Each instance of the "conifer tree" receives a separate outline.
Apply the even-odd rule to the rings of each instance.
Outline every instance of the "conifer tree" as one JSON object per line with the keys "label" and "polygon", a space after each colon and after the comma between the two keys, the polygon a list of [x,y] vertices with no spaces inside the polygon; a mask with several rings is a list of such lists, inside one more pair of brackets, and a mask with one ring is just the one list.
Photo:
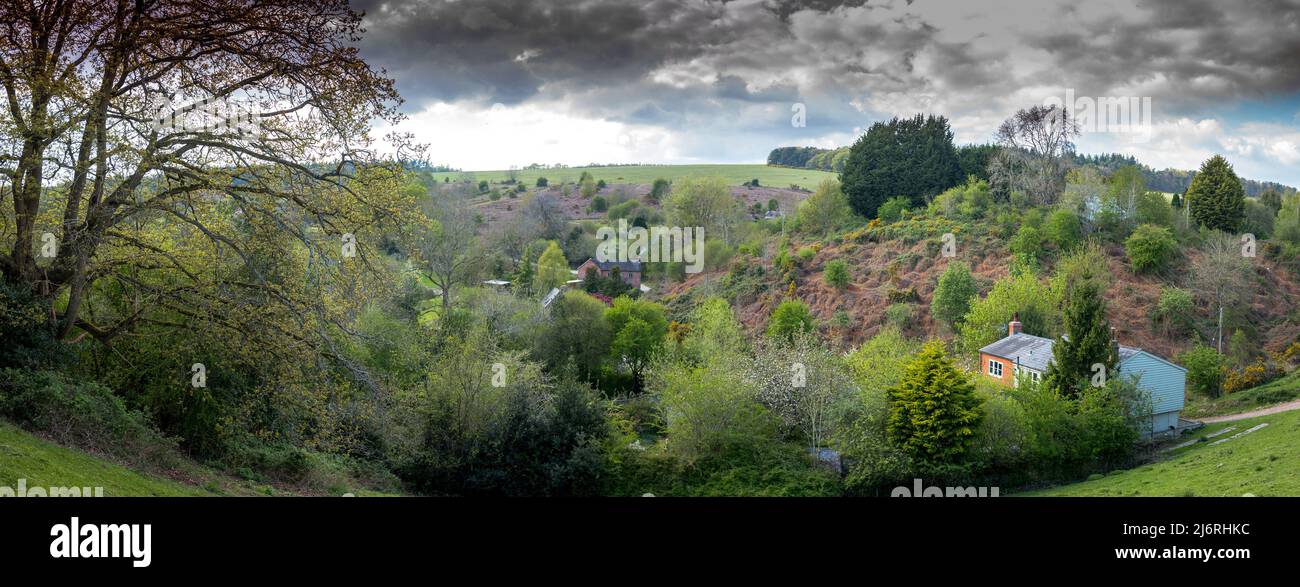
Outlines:
{"label": "conifer tree", "polygon": [[903,376],[899,383],[888,391],[890,410],[887,429],[890,440],[922,465],[942,465],[957,464],[966,453],[981,417],[980,402],[966,376],[956,368],[946,355],[943,343],[936,340],[928,343],[905,367]]}
{"label": "conifer tree", "polygon": [[1199,171],[1194,177],[1187,191],[1186,197],[1190,215],[1201,225],[1231,233],[1237,231],[1244,216],[1245,204],[1245,194],[1241,181],[1225,158],[1215,155],[1203,163]]}
{"label": "conifer tree", "polygon": [[1106,304],[1102,296],[1100,283],[1090,279],[1080,279],[1066,287],[1063,322],[1066,334],[1053,344],[1053,362],[1049,365],[1044,380],[1046,385],[1066,397],[1079,397],[1084,387],[1096,373],[1093,366],[1101,363],[1106,377],[1111,377],[1118,362],[1117,349],[1112,341],[1109,324],[1105,316]]}

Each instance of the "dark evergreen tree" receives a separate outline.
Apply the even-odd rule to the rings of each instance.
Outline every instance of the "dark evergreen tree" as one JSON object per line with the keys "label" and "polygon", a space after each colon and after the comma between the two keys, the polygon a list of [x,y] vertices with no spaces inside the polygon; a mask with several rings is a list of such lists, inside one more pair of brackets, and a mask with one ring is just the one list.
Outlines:
{"label": "dark evergreen tree", "polygon": [[965,178],[971,176],[989,182],[988,163],[999,147],[992,144],[982,144],[980,145],[964,145],[957,148],[960,171],[960,177]]}
{"label": "dark evergreen tree", "polygon": [[1241,181],[1225,158],[1219,155],[1215,155],[1203,163],[1187,191],[1187,204],[1191,217],[1202,225],[1227,232],[1236,232],[1244,216],[1245,204],[1245,194]]}
{"label": "dark evergreen tree", "polygon": [[887,122],[877,122],[853,145],[840,177],[844,190],[855,212],[867,218],[875,218],[880,205],[890,197],[903,196],[911,198],[914,205],[924,204],[925,200],[961,182],[964,178],[947,119],[941,116],[919,115],[905,119],[895,118]]}
{"label": "dark evergreen tree", "polygon": [[1053,344],[1053,362],[1049,365],[1044,380],[1045,385],[1056,390],[1063,396],[1077,398],[1096,373],[1092,367],[1096,364],[1102,364],[1106,378],[1112,377],[1118,362],[1117,349],[1112,340],[1109,323],[1105,316],[1106,305],[1099,282],[1089,279],[1080,279],[1067,285],[1063,318],[1065,335]]}

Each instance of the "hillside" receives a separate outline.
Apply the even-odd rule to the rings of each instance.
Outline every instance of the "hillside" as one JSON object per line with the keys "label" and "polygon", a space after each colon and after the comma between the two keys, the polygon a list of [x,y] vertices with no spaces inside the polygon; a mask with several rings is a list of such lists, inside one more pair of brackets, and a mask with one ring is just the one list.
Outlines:
{"label": "hillside", "polygon": [[1117,471],[1088,481],[1020,494],[1027,496],[1207,496],[1230,497],[1250,494],[1256,496],[1293,496],[1300,493],[1300,447],[1293,441],[1300,433],[1300,410],[1258,418],[1211,425],[1180,441],[1193,443],[1173,451],[1163,460],[1126,471]]}
{"label": "hillside", "polygon": [[[139,496],[209,496],[221,493],[159,476],[138,472],[81,451],[65,448],[41,439],[6,422],[0,421],[0,485],[17,489],[18,479],[25,479],[27,487],[102,487],[104,497]],[[217,489],[215,482],[210,488]]]}
{"label": "hillside", "polygon": [[[305,486],[296,486],[243,479],[184,458],[166,470],[145,471],[125,466],[100,455],[59,445],[0,419],[0,486],[17,489],[18,479],[24,479],[26,487],[103,487],[103,497],[192,497],[215,496],[299,496],[322,495],[319,490]],[[339,486],[324,493],[334,495],[350,492],[358,496],[382,496],[394,494],[366,489]]]}
{"label": "hillside", "polygon": [[[939,238],[943,233],[933,221],[905,220],[877,232],[885,238],[865,237],[858,241],[846,239],[841,242],[792,238],[791,249],[823,245],[812,260],[799,268],[796,296],[808,305],[818,319],[830,325],[838,310],[848,314],[848,328],[827,327],[831,338],[847,348],[875,335],[885,323],[889,289],[914,290],[917,295],[906,331],[913,336],[951,339],[952,333],[930,318],[929,307],[938,279],[950,261],[937,254]],[[1124,344],[1149,350],[1165,357],[1176,357],[1194,342],[1189,336],[1167,336],[1149,319],[1168,278],[1134,273],[1120,244],[1104,245],[1113,280],[1105,294],[1108,305],[1107,317]],[[1248,314],[1267,350],[1277,350],[1300,336],[1300,323],[1292,319],[1300,303],[1300,279],[1263,257],[1253,260],[1259,285],[1249,303]],[[985,296],[995,280],[1008,276],[1012,259],[1005,237],[999,236],[995,226],[977,223],[969,233],[959,232],[958,259],[968,263]],[[785,297],[786,291],[773,267],[774,252],[769,250],[761,261],[764,271],[762,279],[748,275],[743,287],[724,288],[724,292],[738,296],[732,301],[743,324],[756,331],[763,330],[772,311]],[[696,274],[662,292],[662,300],[685,308],[699,302],[697,298],[717,291],[728,270]],[[821,273],[827,262],[838,258],[847,261],[852,282],[843,291],[827,286]],[[1181,274],[1200,253],[1190,249],[1178,263]],[[1050,274],[1052,267],[1050,260],[1043,266],[1043,275]]]}

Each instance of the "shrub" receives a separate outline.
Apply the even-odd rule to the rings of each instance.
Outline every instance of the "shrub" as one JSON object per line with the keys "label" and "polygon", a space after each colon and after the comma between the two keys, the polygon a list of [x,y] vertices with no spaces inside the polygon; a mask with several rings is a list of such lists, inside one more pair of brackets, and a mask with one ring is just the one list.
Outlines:
{"label": "shrub", "polygon": [[878,218],[885,222],[895,222],[902,219],[904,213],[911,208],[911,199],[907,197],[899,196],[891,198],[883,203],[878,210]]}
{"label": "shrub", "polygon": [[951,262],[940,277],[932,297],[931,308],[932,317],[952,327],[968,312],[971,300],[977,293],[977,286],[968,266],[961,262]]}
{"label": "shrub", "polygon": [[1247,366],[1240,370],[1228,371],[1223,382],[1224,393],[1234,393],[1255,387],[1266,383],[1278,375],[1278,371],[1267,363],[1262,360]]}
{"label": "shrub", "polygon": [[539,177],[536,181],[536,187],[547,187],[549,182],[547,178],[543,177]]}
{"label": "shrub", "polygon": [[1135,270],[1141,272],[1151,272],[1163,269],[1178,251],[1178,245],[1169,229],[1159,226],[1148,224],[1142,224],[1125,240],[1125,250],[1128,257]]}
{"label": "shrub", "polygon": [[54,328],[49,321],[51,310],[48,303],[39,299],[30,287],[13,285],[0,275],[0,342],[0,368],[16,367],[44,368],[67,363],[69,358],[68,345],[59,341]]}
{"label": "shrub", "polygon": [[1047,219],[1043,228],[1044,237],[1062,250],[1067,250],[1078,244],[1082,238],[1082,229],[1077,215],[1067,210],[1055,210]]}
{"label": "shrub", "polygon": [[1180,356],[1180,361],[1187,369],[1187,383],[1190,389],[1205,396],[1216,398],[1220,395],[1224,373],[1224,358],[1213,348],[1198,344]]}
{"label": "shrub", "polygon": [[816,249],[806,246],[801,248],[797,251],[797,255],[801,263],[808,263],[816,256]]}
{"label": "shrub", "polygon": [[605,212],[608,208],[608,204],[606,199],[602,196],[595,196],[592,200],[591,206],[593,211],[598,212]]}
{"label": "shrub", "polygon": [[914,288],[910,288],[896,289],[892,288],[887,291],[886,298],[891,304],[902,303],[909,303],[919,301],[919,296]]}
{"label": "shrub", "polygon": [[50,371],[31,371],[9,368],[0,370],[0,414],[27,428],[43,432],[59,443],[93,451],[141,465],[172,466],[178,457],[176,442],[164,436],[151,426],[143,413],[128,409],[120,398],[110,389],[96,383],[76,381],[61,373]]}
{"label": "shrub", "polygon": [[1025,224],[1009,242],[1009,248],[1012,254],[1020,259],[1027,260],[1037,260],[1043,249],[1043,239],[1040,231],[1032,226]]}
{"label": "shrub", "polygon": [[815,321],[807,305],[798,300],[786,300],[779,305],[773,313],[766,332],[769,337],[788,340],[792,340],[796,334],[809,332],[815,327]]}
{"label": "shrub", "polygon": [[1195,308],[1193,298],[1190,292],[1179,288],[1166,286],[1161,288],[1157,304],[1153,311],[1152,316],[1153,321],[1162,326],[1167,335],[1176,335],[1188,332],[1191,328]]}
{"label": "shrub", "polygon": [[824,278],[827,284],[838,289],[844,289],[848,284],[850,278],[846,262],[841,259],[835,259],[826,263],[824,270]]}
{"label": "shrub", "polygon": [[913,305],[906,303],[895,303],[890,305],[886,308],[885,315],[887,323],[901,330],[906,328],[912,317],[913,311]]}

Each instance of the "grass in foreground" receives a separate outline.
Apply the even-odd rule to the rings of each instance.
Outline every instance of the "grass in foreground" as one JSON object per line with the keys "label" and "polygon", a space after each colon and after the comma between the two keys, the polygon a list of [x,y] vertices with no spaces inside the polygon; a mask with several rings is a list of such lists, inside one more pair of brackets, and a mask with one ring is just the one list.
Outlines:
{"label": "grass in foreground", "polygon": [[1300,370],[1295,370],[1286,376],[1257,387],[1230,394],[1226,394],[1216,399],[1197,398],[1189,403],[1183,413],[1183,417],[1196,418],[1233,414],[1267,407],[1300,398]]}
{"label": "grass in foreground", "polygon": [[168,479],[138,472],[79,451],[62,447],[38,438],[9,423],[0,422],[0,485],[17,489],[18,479],[26,479],[26,487],[104,487],[104,496],[208,496],[216,493]]}
{"label": "grass in foreground", "polygon": [[[534,186],[538,177],[546,177],[553,186],[565,181],[576,182],[584,170],[590,172],[595,179],[610,183],[651,184],[657,177],[672,181],[686,177],[721,176],[728,184],[737,185],[758,178],[761,187],[787,188],[794,184],[812,191],[822,180],[835,178],[836,174],[820,170],[774,167],[761,164],[702,164],[697,165],[666,165],[587,167],[575,167],[558,169],[522,170],[517,171],[519,180],[529,187]],[[463,178],[501,182],[508,179],[508,170],[489,170],[483,171],[443,172],[432,174],[439,183],[449,176],[453,182]]]}
{"label": "grass in foreground", "polygon": [[[1102,478],[1020,494],[1031,496],[1241,496],[1248,493],[1257,496],[1300,496],[1300,443],[1294,442],[1300,435],[1300,410],[1251,419],[1210,425],[1179,441],[1206,439],[1189,446],[1165,454],[1163,460],[1125,471],[1114,472]],[[1228,438],[1263,423],[1269,426],[1237,438]],[[1207,436],[1229,427],[1235,428],[1212,438]]]}

